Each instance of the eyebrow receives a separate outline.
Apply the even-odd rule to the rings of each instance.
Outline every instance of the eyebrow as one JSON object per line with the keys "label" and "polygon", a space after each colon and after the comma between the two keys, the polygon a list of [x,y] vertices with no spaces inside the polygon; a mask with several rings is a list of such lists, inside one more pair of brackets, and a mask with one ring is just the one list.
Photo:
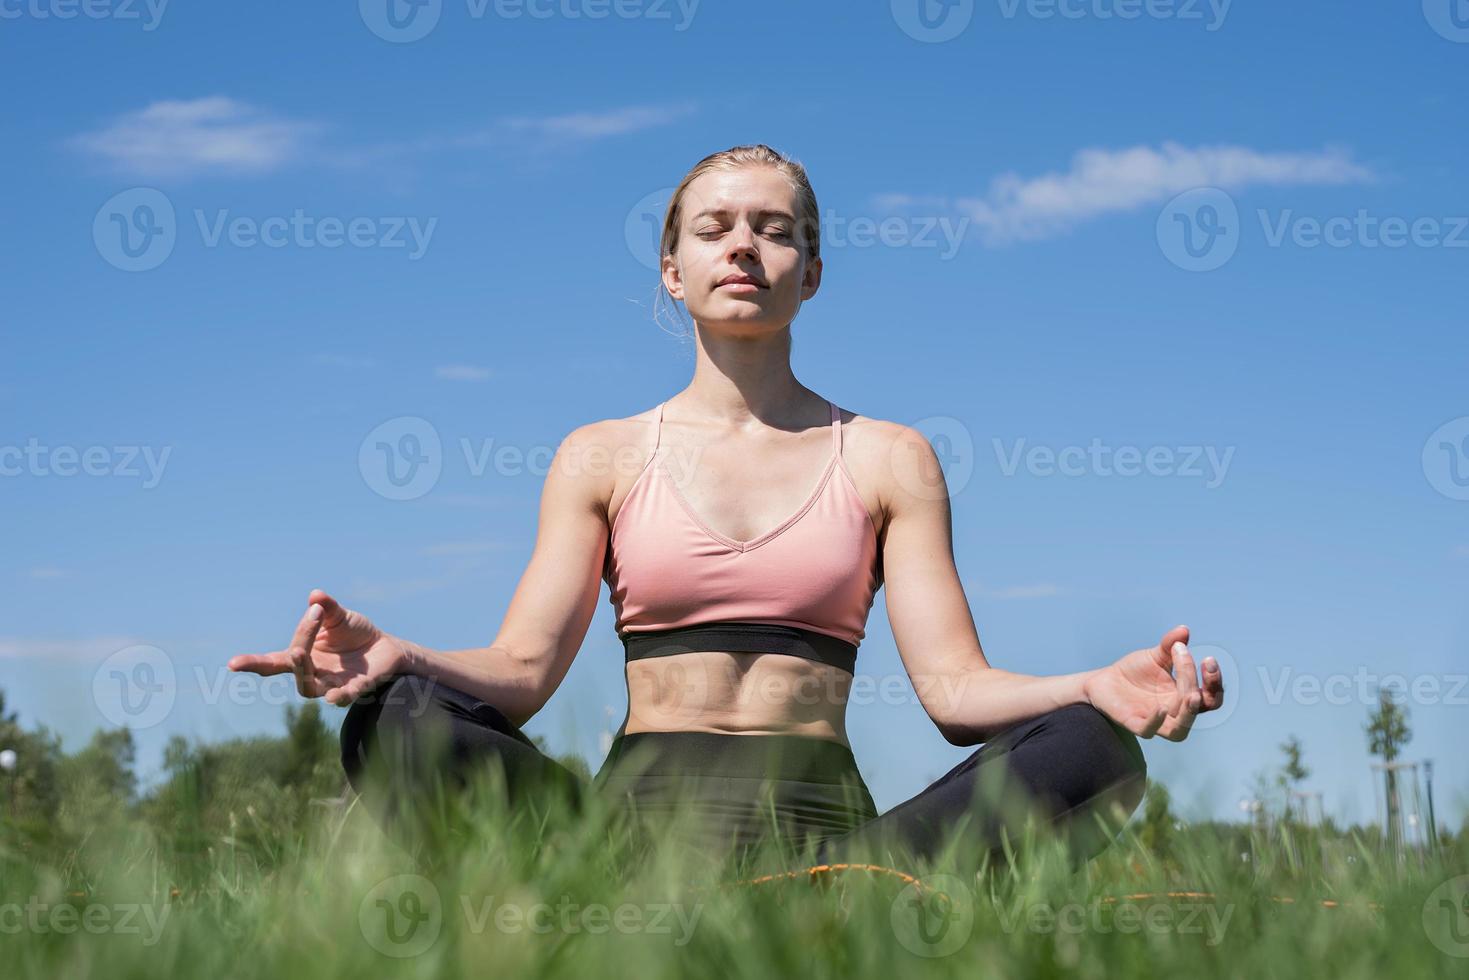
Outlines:
{"label": "eyebrow", "polygon": [[[705,217],[724,217],[732,212],[727,208],[710,208],[701,211],[691,216],[689,221],[696,221]],[[757,215],[779,217],[794,221],[795,216],[781,209],[765,209],[756,211]]]}

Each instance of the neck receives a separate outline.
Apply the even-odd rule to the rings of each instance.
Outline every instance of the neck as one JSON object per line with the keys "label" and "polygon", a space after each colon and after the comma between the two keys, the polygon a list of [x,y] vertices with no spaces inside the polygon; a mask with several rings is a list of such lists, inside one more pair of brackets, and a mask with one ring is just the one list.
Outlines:
{"label": "neck", "polygon": [[697,358],[693,379],[679,397],[690,410],[711,421],[735,427],[750,423],[787,428],[800,428],[800,421],[826,409],[826,401],[799,381],[793,373],[790,361],[791,337],[789,325],[778,330],[726,328],[711,329],[701,325],[696,328]]}

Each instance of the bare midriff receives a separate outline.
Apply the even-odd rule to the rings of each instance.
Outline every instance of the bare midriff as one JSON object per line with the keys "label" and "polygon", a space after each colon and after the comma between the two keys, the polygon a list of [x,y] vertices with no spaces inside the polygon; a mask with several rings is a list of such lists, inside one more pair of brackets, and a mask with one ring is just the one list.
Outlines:
{"label": "bare midriff", "polygon": [[[854,675],[836,666],[792,655],[772,653],[694,651],[627,661],[625,671],[628,688],[628,715],[622,733],[691,731],[738,735],[781,734],[815,737],[849,746],[844,717]],[[715,519],[719,528],[738,531],[747,541],[792,513],[799,499],[788,492],[784,498],[751,514],[751,497],[767,495],[771,472],[787,472],[760,454],[770,451],[739,447],[729,452],[740,463],[717,469],[720,478],[714,481],[725,500],[746,501],[739,506],[717,504],[690,490],[697,513]],[[812,466],[829,437],[824,427],[803,437],[806,468],[799,477],[786,477],[787,489],[811,487],[819,471]],[[616,527],[616,515],[638,475],[630,473],[616,493],[617,507],[609,506],[608,527]],[[666,426],[663,439],[673,452],[680,452]]]}
{"label": "bare midriff", "polygon": [[737,652],[695,651],[626,662],[629,709],[623,732],[692,731],[739,735],[780,734],[816,737],[848,745],[845,727],[845,709],[854,676],[838,667],[786,654]]}

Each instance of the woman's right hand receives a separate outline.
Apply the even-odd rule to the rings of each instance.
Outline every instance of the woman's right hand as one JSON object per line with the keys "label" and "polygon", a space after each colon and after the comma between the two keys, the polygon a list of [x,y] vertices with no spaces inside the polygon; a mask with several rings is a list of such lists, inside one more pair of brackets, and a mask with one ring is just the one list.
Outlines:
{"label": "woman's right hand", "polygon": [[289,648],[265,654],[239,654],[226,663],[230,670],[251,672],[264,676],[295,672],[299,694],[306,698],[324,697],[329,703],[344,706],[405,669],[410,657],[404,641],[381,630],[364,615],[343,607],[320,589],[310,592],[308,609],[299,622]]}

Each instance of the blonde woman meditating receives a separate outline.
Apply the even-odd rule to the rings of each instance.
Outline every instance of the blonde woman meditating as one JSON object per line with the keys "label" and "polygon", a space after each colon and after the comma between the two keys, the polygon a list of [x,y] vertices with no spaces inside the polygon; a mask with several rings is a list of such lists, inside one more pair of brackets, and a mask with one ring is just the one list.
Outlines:
{"label": "blonde woman meditating", "polygon": [[[804,167],[762,144],[712,153],[687,173],[669,202],[661,237],[661,284],[692,318],[698,359],[689,385],[635,416],[583,424],[562,441],[544,484],[536,545],[493,643],[440,652],[386,632],[317,589],[287,650],[232,658],[230,668],[268,674],[295,671],[300,694],[351,706],[341,729],[342,761],[353,785],[403,840],[414,838],[413,803],[497,764],[512,797],[527,799],[555,784],[578,798],[589,788],[645,814],[680,806],[699,828],[696,845],[716,849],[780,835],[814,845],[819,862],[886,848],[930,859],[955,832],[984,852],[1001,847],[1006,814],[980,805],[979,784],[992,777],[1020,792],[1046,823],[1072,841],[1078,861],[1093,856],[1111,839],[1090,831],[1105,808],[1116,819],[1135,810],[1147,782],[1138,737],[1184,740],[1197,713],[1220,707],[1224,688],[1218,663],[1205,658],[1200,679],[1183,625],[1101,667],[1061,676],[1031,676],[988,665],[954,564],[948,496],[932,446],[914,429],[846,411],[797,380],[790,365],[791,321],[821,285],[819,210]],[[869,610],[882,586],[894,639],[920,702],[948,743],[979,748],[917,795],[879,816],[848,744],[844,713]],[[554,693],[582,644],[597,604],[601,580],[607,582],[627,660],[628,712],[591,787],[541,752],[521,730]],[[370,761],[390,775],[385,785],[362,778]],[[583,465],[633,457],[635,467]]]}

